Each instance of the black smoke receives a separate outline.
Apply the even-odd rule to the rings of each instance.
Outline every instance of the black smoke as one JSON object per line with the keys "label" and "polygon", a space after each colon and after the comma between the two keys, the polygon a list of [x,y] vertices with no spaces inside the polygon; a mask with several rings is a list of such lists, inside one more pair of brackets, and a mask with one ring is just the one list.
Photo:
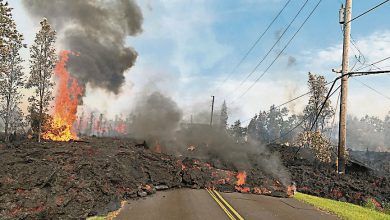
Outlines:
{"label": "black smoke", "polygon": [[126,37],[130,36],[134,36],[142,32],[142,27],[143,17],[140,9],[136,3],[132,0],[23,0],[23,4],[30,15],[39,19],[46,17],[58,33],[59,38],[62,49],[71,50],[79,55],[71,55],[68,65],[68,68],[72,74],[76,76],[84,85],[88,83],[93,87],[97,87],[105,89],[116,94],[120,92],[121,87],[125,81],[124,72],[134,65],[137,57],[137,53],[133,48],[125,46]]}

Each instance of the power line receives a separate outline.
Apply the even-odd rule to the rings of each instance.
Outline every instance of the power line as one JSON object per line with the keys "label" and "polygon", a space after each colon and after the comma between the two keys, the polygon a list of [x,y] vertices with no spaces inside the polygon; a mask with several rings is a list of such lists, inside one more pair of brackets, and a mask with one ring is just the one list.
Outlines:
{"label": "power line", "polygon": [[323,109],[324,108],[327,101],[330,97],[334,95],[334,94],[341,86],[341,85],[332,93],[331,93],[335,84],[337,80],[337,78],[333,83],[322,105],[321,106],[321,107],[318,113],[315,118],[313,123],[310,129],[310,131],[312,131]]}
{"label": "power line", "polygon": [[249,74],[245,77],[234,91],[235,91],[243,85],[247,80],[257,69],[264,61],[278,44],[290,28],[291,26],[300,14],[309,1],[307,0],[306,0],[298,12],[291,21],[278,38],[276,42],[273,45],[267,52],[263,57],[257,64]]}
{"label": "power line", "polygon": [[[332,85],[332,87],[329,91],[323,103],[322,104],[321,108],[317,115],[315,120],[312,125],[310,131],[312,130],[317,120],[319,115],[320,115],[322,110],[326,103],[329,98],[334,95],[337,90],[342,86],[340,85],[332,94],[331,91],[332,89],[337,80],[341,78],[337,77],[334,81]],[[300,146],[296,152],[295,151],[294,158],[300,150],[302,146]],[[306,120],[309,118],[307,117],[304,119]],[[311,116],[311,114],[307,115],[310,116]],[[303,122],[302,120],[301,125]]]}
{"label": "power line", "polygon": [[386,73],[390,73],[390,70],[380,70],[376,71],[363,71],[359,72],[359,71],[350,72],[344,75],[347,75],[351,77],[352,76],[359,76],[370,75],[374,75]]}
{"label": "power line", "polygon": [[313,14],[318,7],[322,0],[319,0],[315,7],[313,9],[305,20],[299,28],[290,39],[285,46],[279,53],[276,57],[271,63],[260,76],[256,79],[254,83],[249,87],[238,97],[231,102],[234,103],[234,101],[242,97],[258,82],[268,71],[278,59],[280,56],[285,50],[296,36],[306,23]]}
{"label": "power line", "polygon": [[[291,129],[290,130],[279,137],[271,141],[271,143],[275,143],[274,142],[281,139],[285,137],[296,129],[305,122],[308,118],[312,116],[312,112],[305,117],[297,124]],[[322,104],[322,106],[320,112],[322,111],[323,107],[329,98],[334,95],[334,93],[341,87],[339,86],[334,92],[330,94],[331,90],[332,89],[330,89],[328,94],[326,98]],[[337,78],[336,80],[333,82],[336,82]],[[315,124],[315,123],[316,122],[312,123]]]}
{"label": "power line", "polygon": [[357,79],[355,79],[355,80],[371,90],[385,98],[389,100],[390,100],[390,97],[384,94],[377,90],[365,83]]}
{"label": "power line", "polygon": [[357,19],[370,12],[381,6],[390,1],[390,0],[386,0],[381,3],[377,5],[366,11],[355,17],[349,21],[347,23],[351,22]]}
{"label": "power line", "polygon": [[[298,96],[283,103],[279,105],[275,106],[275,109],[279,108],[290,103],[299,99],[305,96],[310,94],[312,92],[310,91],[308,92],[307,92]],[[243,123],[248,121],[252,119],[252,117],[250,118],[248,118],[242,121],[241,122]],[[324,85],[327,86],[333,83],[333,81],[329,82]],[[265,112],[267,112],[271,111],[269,110],[267,111]]]}
{"label": "power line", "polygon": [[275,22],[279,17],[291,1],[292,0],[288,0],[283,7],[278,13],[267,27],[257,39],[252,45],[242,58],[228,75],[223,81],[222,84],[215,89],[216,90],[224,84],[233,74],[238,68],[245,60],[255,47],[263,37],[268,31],[270,28]]}
{"label": "power line", "polygon": [[357,69],[356,71],[357,71],[361,70],[370,66],[375,66],[377,64],[390,59],[390,55],[389,57],[387,57],[378,61],[375,62],[362,67]]}

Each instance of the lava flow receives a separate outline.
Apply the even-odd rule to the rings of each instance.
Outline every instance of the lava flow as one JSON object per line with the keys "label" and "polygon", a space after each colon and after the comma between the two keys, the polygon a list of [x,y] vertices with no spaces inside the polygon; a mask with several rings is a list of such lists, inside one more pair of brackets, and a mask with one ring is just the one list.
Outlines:
{"label": "lava flow", "polygon": [[236,175],[237,179],[237,180],[235,188],[236,190],[243,193],[247,193],[250,192],[250,188],[248,187],[243,187],[243,185],[244,185],[246,181],[247,175],[245,171],[241,171],[243,172],[238,172],[237,177]]}
{"label": "lava flow", "polygon": [[68,62],[70,51],[61,51],[59,60],[54,71],[56,78],[57,76],[56,92],[54,108],[53,117],[49,130],[45,132],[42,136],[44,139],[56,141],[65,141],[74,140],[78,139],[73,127],[75,120],[76,122],[77,115],[76,117],[78,102],[78,98],[82,95],[83,89],[79,84],[76,78],[72,77],[66,68],[66,63]]}

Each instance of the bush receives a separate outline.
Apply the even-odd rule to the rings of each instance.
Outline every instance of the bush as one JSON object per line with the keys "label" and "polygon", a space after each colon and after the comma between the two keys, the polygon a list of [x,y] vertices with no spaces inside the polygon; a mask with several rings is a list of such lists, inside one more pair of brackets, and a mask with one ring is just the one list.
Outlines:
{"label": "bush", "polygon": [[323,136],[321,132],[317,131],[315,132],[307,131],[309,132],[304,132],[299,134],[297,140],[297,142],[298,146],[303,147],[310,148],[314,154],[316,159],[324,163],[330,163],[331,161],[331,146],[330,142],[327,138]]}

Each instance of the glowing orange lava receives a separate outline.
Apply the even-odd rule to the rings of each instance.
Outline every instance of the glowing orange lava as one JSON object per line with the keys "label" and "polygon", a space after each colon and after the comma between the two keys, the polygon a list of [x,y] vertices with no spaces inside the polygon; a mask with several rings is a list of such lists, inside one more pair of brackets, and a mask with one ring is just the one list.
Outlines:
{"label": "glowing orange lava", "polygon": [[41,135],[44,139],[56,141],[65,141],[74,140],[78,139],[78,138],[73,127],[75,120],[76,122],[77,115],[76,117],[78,102],[78,98],[82,95],[83,89],[79,84],[76,78],[72,77],[66,69],[66,63],[68,62],[70,51],[60,51],[60,58],[55,68],[54,73],[57,78],[55,103],[54,104],[53,120],[49,130]]}
{"label": "glowing orange lava", "polygon": [[245,171],[241,171],[243,172],[238,172],[237,177],[236,175],[237,179],[236,185],[239,186],[243,185],[245,184],[247,175]]}
{"label": "glowing orange lava", "polygon": [[237,177],[236,175],[237,180],[236,185],[235,187],[236,191],[243,193],[248,193],[252,190],[248,187],[243,187],[243,185],[244,185],[246,181],[247,175],[245,171],[241,171],[243,172],[238,172]]}

